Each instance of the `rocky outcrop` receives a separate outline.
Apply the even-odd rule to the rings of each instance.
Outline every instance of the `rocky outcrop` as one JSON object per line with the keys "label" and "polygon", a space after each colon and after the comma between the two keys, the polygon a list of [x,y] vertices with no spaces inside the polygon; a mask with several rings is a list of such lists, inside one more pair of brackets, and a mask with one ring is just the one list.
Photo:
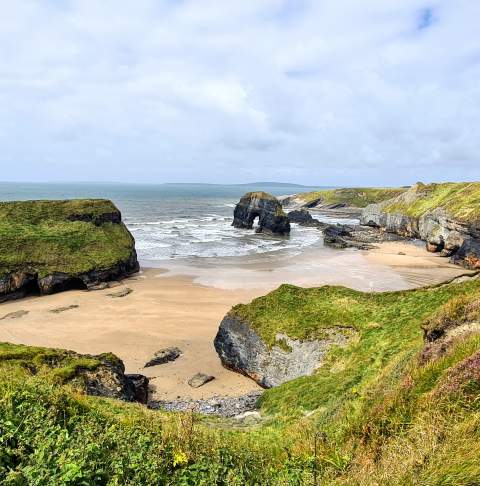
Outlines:
{"label": "rocky outcrop", "polygon": [[36,347],[6,343],[0,343],[0,364],[8,369],[12,368],[14,372],[22,370],[30,374],[45,377],[60,385],[68,385],[81,390],[90,395],[146,403],[148,398],[148,379],[142,375],[131,375],[125,374],[124,362],[110,352],[98,355],[81,354],[70,350]]}
{"label": "rocky outcrop", "polygon": [[258,225],[257,232],[266,232],[281,235],[288,235],[290,232],[290,222],[281,205],[277,198],[265,192],[251,192],[244,195],[236,206],[234,212],[234,219],[232,225],[237,228],[252,229],[255,219],[258,218]]}
{"label": "rocky outcrop", "polygon": [[372,227],[381,228],[387,232],[396,234],[404,237],[420,239],[425,241],[427,250],[431,252],[438,252],[442,256],[451,258],[452,262],[462,264],[469,268],[480,268],[480,225],[473,221],[466,221],[452,215],[448,210],[441,206],[428,208],[420,214],[409,214],[409,208],[423,199],[428,202],[429,195],[424,188],[429,187],[422,184],[417,184],[401,195],[394,199],[377,204],[372,204],[364,209],[361,218],[361,223]]}
{"label": "rocky outcrop", "polygon": [[[5,203],[0,203],[0,243],[0,302],[20,298],[31,293],[43,295],[71,289],[81,289],[94,288],[101,283],[119,279],[137,272],[139,268],[133,237],[122,222],[120,212],[110,201],[98,200],[72,200],[70,201],[32,201]],[[16,228],[15,232],[8,231],[10,227]]]}
{"label": "rocky outcrop", "polygon": [[276,334],[276,344],[270,348],[251,327],[249,323],[232,314],[227,314],[221,323],[213,344],[222,363],[226,368],[248,376],[265,388],[270,388],[302,376],[311,375],[321,364],[330,348],[334,345],[345,345],[354,332],[352,328],[345,328],[333,327],[324,331],[325,337],[317,340],[303,341],[292,339],[282,334]]}
{"label": "rocky outcrop", "polygon": [[326,226],[322,229],[324,236],[324,245],[338,249],[351,248],[355,248],[363,250],[368,250],[374,248],[376,243],[380,243],[386,241],[395,241],[403,239],[400,236],[387,233],[377,228],[373,228],[368,226],[354,225],[347,225],[335,224]]}
{"label": "rocky outcrop", "polygon": [[154,355],[143,367],[150,367],[159,365],[174,361],[183,353],[178,347],[167,347],[169,348],[164,348],[154,353]]}
{"label": "rocky outcrop", "polygon": [[323,225],[319,220],[313,218],[309,211],[305,209],[300,209],[292,211],[287,214],[288,218],[291,223],[296,223],[302,226],[310,226],[315,227]]}
{"label": "rocky outcrop", "polygon": [[[247,417],[249,413],[256,409],[257,402],[263,392],[261,391],[256,391],[240,396],[215,396],[211,398],[195,400],[186,399],[151,401],[149,405],[150,408],[168,411],[185,412],[192,411],[199,413],[210,415],[216,415],[226,417],[234,417],[239,420]],[[241,414],[245,414],[243,418]]]}
{"label": "rocky outcrop", "polygon": [[71,381],[73,385],[77,384],[84,388],[86,393],[90,395],[119,399],[132,402],[137,401],[141,403],[147,403],[148,397],[148,388],[149,382],[148,378],[142,375],[134,374],[133,375],[125,374],[125,368],[123,362],[115,356],[109,353],[100,355],[83,355],[69,351],[67,351],[71,358],[75,358],[81,360],[95,360],[100,363],[95,367],[90,366],[82,368],[81,363],[77,368],[75,376]]}

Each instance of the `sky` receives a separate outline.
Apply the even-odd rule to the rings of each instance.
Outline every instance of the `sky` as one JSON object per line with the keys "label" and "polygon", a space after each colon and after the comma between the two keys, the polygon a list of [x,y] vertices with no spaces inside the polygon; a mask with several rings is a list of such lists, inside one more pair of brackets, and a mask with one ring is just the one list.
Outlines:
{"label": "sky", "polygon": [[127,0],[0,0],[0,181],[85,181],[242,183],[262,180],[301,183],[308,185],[374,185],[391,186],[434,181],[480,179],[480,0]]}

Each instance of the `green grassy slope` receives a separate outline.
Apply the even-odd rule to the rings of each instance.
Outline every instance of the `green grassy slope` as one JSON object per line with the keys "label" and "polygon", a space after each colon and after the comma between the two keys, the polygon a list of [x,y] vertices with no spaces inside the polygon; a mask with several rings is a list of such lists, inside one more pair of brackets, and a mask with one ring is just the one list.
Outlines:
{"label": "green grassy slope", "polygon": [[407,188],[340,188],[342,189],[324,190],[298,194],[297,197],[306,203],[310,203],[314,201],[320,200],[320,204],[335,204],[344,203],[350,206],[361,208],[365,207],[370,204],[384,201],[395,197],[404,192]]}
{"label": "green grassy slope", "polygon": [[[294,337],[304,338],[320,336],[324,327],[352,325],[359,333],[347,347],[334,349],[325,364],[315,375],[298,379],[266,392],[260,401],[265,423],[254,428],[239,430],[223,420],[206,420],[190,414],[168,414],[145,410],[141,406],[84,396],[70,386],[60,386],[54,376],[47,372],[34,375],[27,366],[0,360],[0,443],[0,484],[31,484],[35,477],[42,484],[101,484],[298,485],[319,484],[376,485],[380,484],[471,485],[480,482],[480,336],[476,334],[459,337],[440,357],[426,362],[419,359],[423,345],[423,330],[437,332],[477,319],[480,305],[480,280],[412,291],[366,294],[339,287],[308,289],[284,286],[246,306],[238,306],[232,311],[251,320],[258,332],[271,344],[275,332],[282,331]],[[29,357],[27,348],[21,347],[22,360],[36,359],[37,350]]]}
{"label": "green grassy slope", "polygon": [[409,197],[399,197],[384,207],[383,211],[393,213],[399,213],[414,217],[418,217],[437,208],[443,208],[451,215],[460,221],[471,223],[478,223],[480,220],[480,182],[473,182],[471,183],[450,183],[430,184],[426,185],[421,183],[416,184],[409,192]]}
{"label": "green grassy slope", "polygon": [[[117,208],[108,200],[69,200],[67,201],[41,201],[7,202],[0,203],[0,276],[16,269],[29,269],[38,272],[40,278],[53,272],[61,272],[77,274],[95,269],[107,268],[119,262],[128,260],[134,247],[133,239],[123,224],[117,224],[102,221],[102,216],[117,213]],[[73,215],[79,220],[83,217],[86,221],[67,219]]]}

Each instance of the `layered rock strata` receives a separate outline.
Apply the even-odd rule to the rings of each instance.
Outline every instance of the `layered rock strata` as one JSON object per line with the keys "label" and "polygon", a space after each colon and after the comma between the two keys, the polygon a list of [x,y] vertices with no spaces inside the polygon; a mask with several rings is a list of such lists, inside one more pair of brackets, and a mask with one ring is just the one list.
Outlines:
{"label": "layered rock strata", "polygon": [[[452,262],[461,264],[469,268],[480,268],[480,224],[477,220],[452,214],[447,204],[435,206],[434,202],[430,203],[433,185],[427,186],[420,183],[411,188],[403,194],[394,199],[368,206],[364,209],[361,218],[362,224],[382,229],[387,232],[410,238],[425,240],[427,251],[438,253],[442,256],[451,258]],[[461,206],[461,195],[460,190],[458,195],[454,194],[448,202],[451,206],[453,200],[457,206]],[[412,208],[419,206],[418,214],[412,214]]]}

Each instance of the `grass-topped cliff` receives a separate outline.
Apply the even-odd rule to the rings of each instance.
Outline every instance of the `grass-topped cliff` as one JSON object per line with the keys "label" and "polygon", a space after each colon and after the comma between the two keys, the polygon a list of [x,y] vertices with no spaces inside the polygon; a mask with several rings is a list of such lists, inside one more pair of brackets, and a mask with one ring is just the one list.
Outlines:
{"label": "grass-topped cliff", "polygon": [[448,183],[428,184],[418,183],[407,192],[393,200],[385,204],[383,211],[389,213],[398,213],[407,215],[413,217],[419,217],[438,208],[442,208],[450,215],[457,220],[471,224],[480,222],[480,182],[473,182],[469,183]]}
{"label": "grass-topped cliff", "polygon": [[115,267],[124,266],[123,270],[134,269],[136,262],[133,238],[121,221],[120,213],[113,203],[107,200],[67,200],[63,201],[38,201],[0,202],[0,278],[16,273],[14,280],[7,283],[3,293],[16,290],[15,282],[20,283],[28,275],[37,280],[59,273],[77,276],[91,272],[109,271]]}
{"label": "grass-topped cliff", "polygon": [[363,208],[370,204],[384,201],[397,196],[407,190],[404,188],[338,188],[340,189],[324,190],[299,194],[295,197],[305,204],[315,203],[318,205],[327,205],[344,204],[348,206],[359,208]]}
{"label": "grass-topped cliff", "polygon": [[[303,339],[321,336],[324,328],[334,326],[353,326],[359,334],[347,346],[332,349],[324,365],[312,376],[300,378],[265,392],[260,404],[264,420],[262,425],[240,430],[223,420],[205,420],[190,414],[166,414],[115,401],[84,396],[77,389],[61,385],[47,373],[35,376],[24,364],[0,363],[0,482],[6,484],[90,484],[301,485],[316,484],[373,485],[381,484],[472,485],[480,482],[480,338],[476,326],[480,304],[480,280],[472,280],[426,289],[378,294],[366,294],[339,287],[308,289],[284,286],[249,305],[236,307],[233,311],[247,320],[271,344],[277,331]],[[29,359],[22,348],[22,362]],[[431,342],[425,343],[424,332]]]}

